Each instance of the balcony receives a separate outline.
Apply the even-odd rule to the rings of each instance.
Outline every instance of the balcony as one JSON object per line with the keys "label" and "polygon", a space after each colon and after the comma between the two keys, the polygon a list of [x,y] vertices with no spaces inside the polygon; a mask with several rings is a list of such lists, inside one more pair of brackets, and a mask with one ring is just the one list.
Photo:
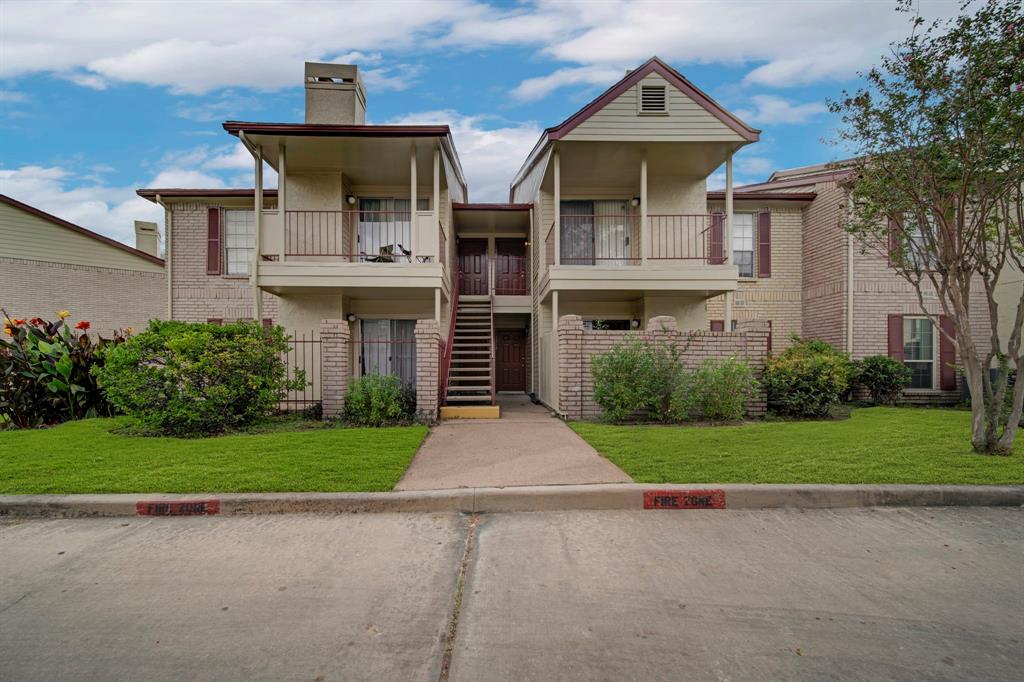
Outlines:
{"label": "balcony", "polygon": [[556,235],[557,223],[553,223],[546,234],[544,248],[547,267],[538,282],[542,297],[550,290],[619,290],[672,291],[699,290],[720,292],[736,289],[737,268],[726,264],[724,245],[724,215],[651,214],[644,225],[640,216],[632,214],[564,214],[560,216],[562,234]]}
{"label": "balcony", "polygon": [[287,210],[283,211],[263,211],[262,218],[258,283],[261,287],[272,289],[293,286],[390,287],[449,288],[444,257],[447,241],[444,227],[435,221],[433,211],[321,210]]}

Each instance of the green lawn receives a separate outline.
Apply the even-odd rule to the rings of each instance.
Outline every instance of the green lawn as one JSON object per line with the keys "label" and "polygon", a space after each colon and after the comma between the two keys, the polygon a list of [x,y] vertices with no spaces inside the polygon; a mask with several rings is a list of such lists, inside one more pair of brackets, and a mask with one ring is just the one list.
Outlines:
{"label": "green lawn", "polygon": [[406,469],[428,430],[423,426],[372,429],[324,428],[235,435],[198,439],[180,439],[123,435],[109,432],[130,423],[126,418],[84,420],[42,430],[0,431],[0,494],[109,493],[132,492],[210,493],[215,492],[384,491],[392,489]]}
{"label": "green lawn", "polygon": [[1018,435],[1013,455],[1005,457],[981,456],[970,451],[970,412],[941,409],[889,408],[856,409],[849,420],[820,422],[771,422],[719,427],[659,426],[619,426],[577,422],[570,425],[579,435],[638,482],[651,483],[837,483],[974,484],[1024,484],[1024,434]]}

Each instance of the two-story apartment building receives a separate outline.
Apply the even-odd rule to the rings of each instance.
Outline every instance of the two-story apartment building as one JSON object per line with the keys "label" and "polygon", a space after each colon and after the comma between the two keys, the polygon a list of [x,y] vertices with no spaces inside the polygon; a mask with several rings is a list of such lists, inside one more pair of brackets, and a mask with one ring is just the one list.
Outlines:
{"label": "two-story apartment building", "polygon": [[[791,335],[818,336],[858,356],[888,352],[913,365],[917,396],[937,396],[948,390],[950,351],[915,313],[916,301],[877,255],[861,254],[839,226],[845,199],[837,173],[823,167],[777,172],[765,184],[733,188],[732,155],[760,136],[665,63],[653,57],[566,121],[545,131],[513,179],[508,204],[471,204],[449,127],[366,125],[366,92],[356,66],[307,63],[305,123],[226,122],[223,129],[243,142],[254,158],[254,190],[146,189],[138,192],[166,209],[169,309],[173,318],[200,321],[262,319],[329,345],[343,341],[344,362],[321,360],[312,369],[315,388],[334,409],[340,404],[327,388],[338,374],[392,373],[424,393],[428,374],[441,401],[450,405],[493,404],[496,391],[525,391],[561,413],[565,396],[560,319],[579,320],[585,333],[647,328],[649,320],[686,332],[706,334],[706,342],[736,348],[733,329],[766,328],[769,347],[783,348]],[[708,176],[725,165],[726,190],[708,192]],[[277,189],[263,188],[264,162],[278,173]]]}

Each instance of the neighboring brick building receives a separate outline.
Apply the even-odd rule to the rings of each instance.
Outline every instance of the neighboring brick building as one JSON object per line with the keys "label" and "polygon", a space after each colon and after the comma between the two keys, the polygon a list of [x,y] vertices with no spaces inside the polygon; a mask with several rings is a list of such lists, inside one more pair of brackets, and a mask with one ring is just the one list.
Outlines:
{"label": "neighboring brick building", "polygon": [[130,247],[6,196],[0,194],[0,306],[13,318],[41,317],[52,320],[58,310],[69,310],[74,321],[87,320],[95,334],[109,336],[115,330],[127,327],[144,328],[150,319],[166,317],[168,300],[163,260],[157,256],[159,237],[155,224],[136,222],[136,240],[141,249]]}

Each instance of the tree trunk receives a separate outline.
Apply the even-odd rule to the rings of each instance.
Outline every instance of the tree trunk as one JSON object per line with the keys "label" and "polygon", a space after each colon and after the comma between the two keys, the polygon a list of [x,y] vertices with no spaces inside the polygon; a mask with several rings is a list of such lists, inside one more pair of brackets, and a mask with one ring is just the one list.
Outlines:
{"label": "tree trunk", "polygon": [[1024,408],[1024,373],[1018,367],[1014,389],[1014,397],[1010,412],[1006,419],[1004,432],[996,444],[996,453],[1001,454],[1011,455]]}

